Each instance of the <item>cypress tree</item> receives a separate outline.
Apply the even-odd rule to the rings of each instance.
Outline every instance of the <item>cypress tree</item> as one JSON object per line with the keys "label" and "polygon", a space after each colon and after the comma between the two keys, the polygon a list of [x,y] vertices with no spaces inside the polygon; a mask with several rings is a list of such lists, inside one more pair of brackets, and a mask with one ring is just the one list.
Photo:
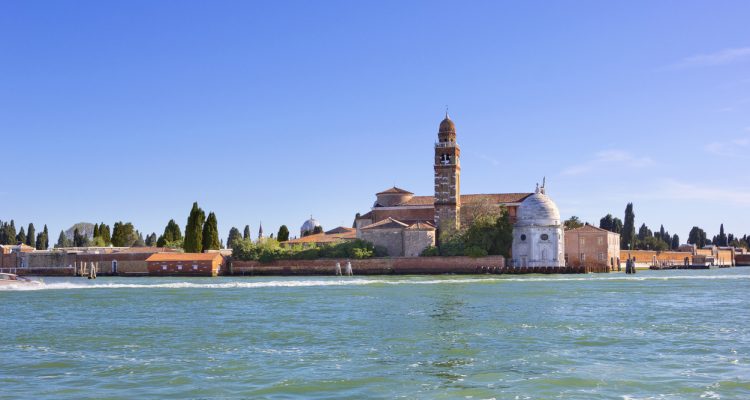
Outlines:
{"label": "cypress tree", "polygon": [[242,240],[243,240],[243,238],[240,232],[236,227],[232,227],[229,232],[227,240],[227,248],[233,248],[234,244]]}
{"label": "cypress tree", "polygon": [[35,231],[33,223],[29,223],[29,225],[27,231],[27,240],[26,244],[32,247],[36,247]]}
{"label": "cypress tree", "polygon": [[18,244],[25,244],[27,240],[26,234],[24,229],[22,226],[21,228],[17,236],[16,235],[16,240]]}
{"label": "cypress tree", "polygon": [[636,239],[634,221],[635,216],[633,210],[633,203],[628,203],[626,207],[622,232],[621,248],[625,250],[630,249],[636,249]]}
{"label": "cypress tree", "polygon": [[99,235],[102,239],[104,241],[105,245],[108,245],[112,243],[111,232],[110,227],[102,222],[99,226]]}
{"label": "cypress tree", "polygon": [[217,250],[221,248],[221,245],[219,239],[217,219],[214,213],[210,212],[207,218],[203,227],[202,236],[202,250]]}
{"label": "cypress tree", "polygon": [[244,229],[243,235],[243,239],[248,240],[250,239],[250,229],[249,225],[246,225]]}
{"label": "cypress tree", "polygon": [[56,248],[69,247],[68,239],[65,235],[64,231],[61,231],[56,245],[55,246]]}
{"label": "cypress tree", "polygon": [[674,250],[678,249],[680,244],[679,241],[679,237],[676,233],[672,238],[671,243],[671,248]]}
{"label": "cypress tree", "polygon": [[280,242],[287,241],[289,240],[289,231],[287,226],[286,225],[282,225],[279,229],[277,236],[277,240]]}
{"label": "cypress tree", "polygon": [[95,224],[93,230],[92,237],[95,238],[99,236],[99,228],[98,224]]}
{"label": "cypress tree", "polygon": [[202,252],[202,231],[205,220],[205,214],[203,210],[198,207],[198,203],[194,202],[188,218],[185,230],[185,235],[183,249],[184,247],[185,252],[192,253],[198,253]]}

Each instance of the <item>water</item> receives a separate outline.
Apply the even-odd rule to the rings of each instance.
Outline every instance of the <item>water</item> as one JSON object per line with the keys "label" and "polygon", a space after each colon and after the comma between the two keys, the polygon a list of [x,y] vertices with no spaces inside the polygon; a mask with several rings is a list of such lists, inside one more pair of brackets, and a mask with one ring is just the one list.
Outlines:
{"label": "water", "polygon": [[153,278],[45,279],[47,285],[33,290],[0,290],[0,398],[70,399],[89,398],[263,398],[286,399],[350,398],[647,399],[750,399],[750,267],[704,271],[647,271],[630,277],[623,274],[524,276],[328,277],[298,278]]}

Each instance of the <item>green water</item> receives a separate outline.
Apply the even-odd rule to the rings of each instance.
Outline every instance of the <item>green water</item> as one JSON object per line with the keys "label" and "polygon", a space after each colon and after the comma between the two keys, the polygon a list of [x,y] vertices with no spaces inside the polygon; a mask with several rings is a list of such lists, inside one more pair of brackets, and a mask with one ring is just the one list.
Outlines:
{"label": "green water", "polygon": [[704,271],[646,271],[630,277],[623,274],[572,275],[307,278],[153,278],[45,279],[46,285],[34,290],[0,289],[0,398],[64,399],[95,398],[272,398],[276,399],[357,398],[640,399],[750,399],[750,267]]}

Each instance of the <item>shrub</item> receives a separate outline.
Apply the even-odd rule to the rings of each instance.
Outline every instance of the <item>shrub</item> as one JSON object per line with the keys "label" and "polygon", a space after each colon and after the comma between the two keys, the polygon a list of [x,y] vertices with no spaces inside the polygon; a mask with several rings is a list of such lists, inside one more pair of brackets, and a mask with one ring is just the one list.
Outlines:
{"label": "shrub", "polygon": [[428,246],[430,247],[425,248],[420,255],[420,256],[424,257],[428,257],[439,256],[440,254],[439,250],[437,247],[433,246]]}
{"label": "shrub", "polygon": [[465,255],[470,257],[472,258],[476,258],[483,257],[488,255],[488,252],[484,249],[480,247],[476,246],[472,246],[465,249]]}

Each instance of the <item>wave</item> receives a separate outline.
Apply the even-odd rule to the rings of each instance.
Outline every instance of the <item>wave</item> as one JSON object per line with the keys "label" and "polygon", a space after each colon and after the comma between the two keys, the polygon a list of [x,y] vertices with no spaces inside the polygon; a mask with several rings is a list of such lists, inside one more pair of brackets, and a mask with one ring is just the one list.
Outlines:
{"label": "wave", "polygon": [[[163,283],[139,283],[99,282],[91,283],[61,282],[9,285],[0,287],[0,291],[25,291],[48,290],[90,289],[245,289],[279,287],[314,287],[337,286],[390,285],[426,285],[449,284],[473,284],[515,282],[525,283],[583,281],[658,281],[681,280],[725,280],[750,279],[750,275],[699,275],[665,276],[606,276],[586,275],[574,277],[566,276],[537,276],[522,277],[477,277],[467,278],[449,277],[441,279],[415,279],[414,277],[385,279],[379,278],[347,278],[256,281],[251,282],[241,281],[210,283],[177,282]],[[237,278],[241,279],[254,279],[252,278]]]}

